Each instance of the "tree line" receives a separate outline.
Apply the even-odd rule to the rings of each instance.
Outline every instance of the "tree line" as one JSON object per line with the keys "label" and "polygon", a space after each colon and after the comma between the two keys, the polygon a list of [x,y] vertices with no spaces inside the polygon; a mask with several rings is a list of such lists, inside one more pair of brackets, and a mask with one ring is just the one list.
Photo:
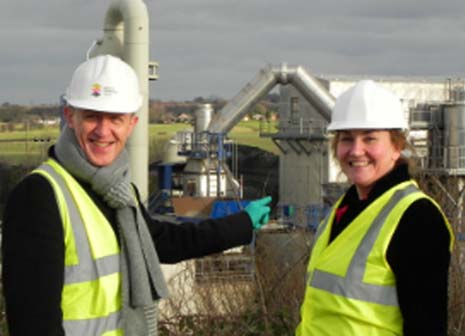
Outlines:
{"label": "tree line", "polygon": [[[215,111],[219,111],[228,101],[222,98],[212,97],[207,98],[201,97],[197,97],[187,101],[173,101],[151,100],[149,104],[149,123],[163,123],[176,121],[179,116],[183,114],[193,116],[199,105],[206,103],[210,103]],[[62,108],[59,104],[41,105],[26,105],[12,104],[5,102],[0,107],[0,122],[5,124],[10,123],[18,123],[28,121],[37,124],[44,121],[59,118]],[[257,114],[269,119],[270,115],[278,111],[279,94],[271,93],[262,99],[249,113],[250,117]],[[2,131],[8,131],[7,126],[3,126]]]}

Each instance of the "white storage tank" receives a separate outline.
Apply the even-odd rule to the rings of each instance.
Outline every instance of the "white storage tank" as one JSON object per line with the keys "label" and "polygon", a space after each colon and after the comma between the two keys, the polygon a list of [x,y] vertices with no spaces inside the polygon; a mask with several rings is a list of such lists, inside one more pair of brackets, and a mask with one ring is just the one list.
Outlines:
{"label": "white storage tank", "polygon": [[206,131],[211,121],[213,112],[213,109],[211,104],[203,104],[196,110],[195,115],[195,133],[200,133]]}
{"label": "white storage tank", "polygon": [[446,160],[446,168],[451,169],[465,169],[465,102],[459,102],[453,104],[444,106],[444,144]]}

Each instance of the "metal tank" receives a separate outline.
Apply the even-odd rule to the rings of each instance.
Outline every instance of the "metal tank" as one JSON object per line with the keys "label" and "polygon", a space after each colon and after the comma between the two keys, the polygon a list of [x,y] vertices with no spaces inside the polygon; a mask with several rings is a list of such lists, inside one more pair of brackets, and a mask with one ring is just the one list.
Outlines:
{"label": "metal tank", "polygon": [[195,115],[195,133],[200,133],[208,130],[208,125],[209,125],[212,119],[213,109],[211,104],[203,104],[196,110]]}
{"label": "metal tank", "polygon": [[[194,133],[191,133],[191,142],[192,150],[198,154],[202,153],[201,156],[209,156],[205,153],[208,153],[210,148],[209,137],[207,133],[208,126],[211,122],[213,111],[211,104],[201,104],[195,112]],[[194,154],[194,159],[199,158]]]}
{"label": "metal tank", "polygon": [[444,120],[444,139],[445,161],[446,169],[450,169],[457,170],[456,173],[461,174],[465,174],[465,102],[460,102],[449,105],[445,105],[443,114]]}
{"label": "metal tank", "polygon": [[182,178],[183,192],[185,196],[198,197],[225,197],[226,195],[227,178],[225,170],[221,169],[219,175],[217,171],[217,162],[207,159],[189,159],[184,169]]}
{"label": "metal tank", "polygon": [[465,100],[465,88],[461,87],[454,87],[451,91],[451,100],[455,102],[464,102]]}
{"label": "metal tank", "polygon": [[182,163],[186,162],[186,157],[178,154],[178,149],[180,145],[179,141],[176,139],[171,139],[165,144],[163,152],[162,161],[165,164],[171,164]]}

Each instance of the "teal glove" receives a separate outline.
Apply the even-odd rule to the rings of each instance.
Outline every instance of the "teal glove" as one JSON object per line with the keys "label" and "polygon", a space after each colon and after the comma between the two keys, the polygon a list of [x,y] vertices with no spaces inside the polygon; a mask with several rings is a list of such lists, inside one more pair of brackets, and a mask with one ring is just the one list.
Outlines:
{"label": "teal glove", "polygon": [[269,217],[271,210],[269,206],[268,206],[272,199],[271,196],[268,196],[263,198],[249,203],[244,210],[246,211],[250,218],[254,229],[259,229],[265,224],[269,221]]}

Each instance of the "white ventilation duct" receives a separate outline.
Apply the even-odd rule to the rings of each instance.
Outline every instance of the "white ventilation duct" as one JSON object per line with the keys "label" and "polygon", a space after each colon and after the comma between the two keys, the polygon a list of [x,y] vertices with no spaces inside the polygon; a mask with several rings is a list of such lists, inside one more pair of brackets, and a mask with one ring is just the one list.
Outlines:
{"label": "white ventilation duct", "polygon": [[127,146],[129,151],[133,182],[136,184],[140,192],[141,198],[144,202],[148,197],[148,168],[149,164],[148,127],[149,77],[149,24],[147,7],[142,0],[115,0],[110,5],[106,13],[104,24],[104,35],[102,39],[97,41],[89,53],[90,57],[103,54],[111,54],[119,57],[132,66],[138,76],[141,92],[144,98],[142,107],[138,112],[139,122],[130,138]]}

